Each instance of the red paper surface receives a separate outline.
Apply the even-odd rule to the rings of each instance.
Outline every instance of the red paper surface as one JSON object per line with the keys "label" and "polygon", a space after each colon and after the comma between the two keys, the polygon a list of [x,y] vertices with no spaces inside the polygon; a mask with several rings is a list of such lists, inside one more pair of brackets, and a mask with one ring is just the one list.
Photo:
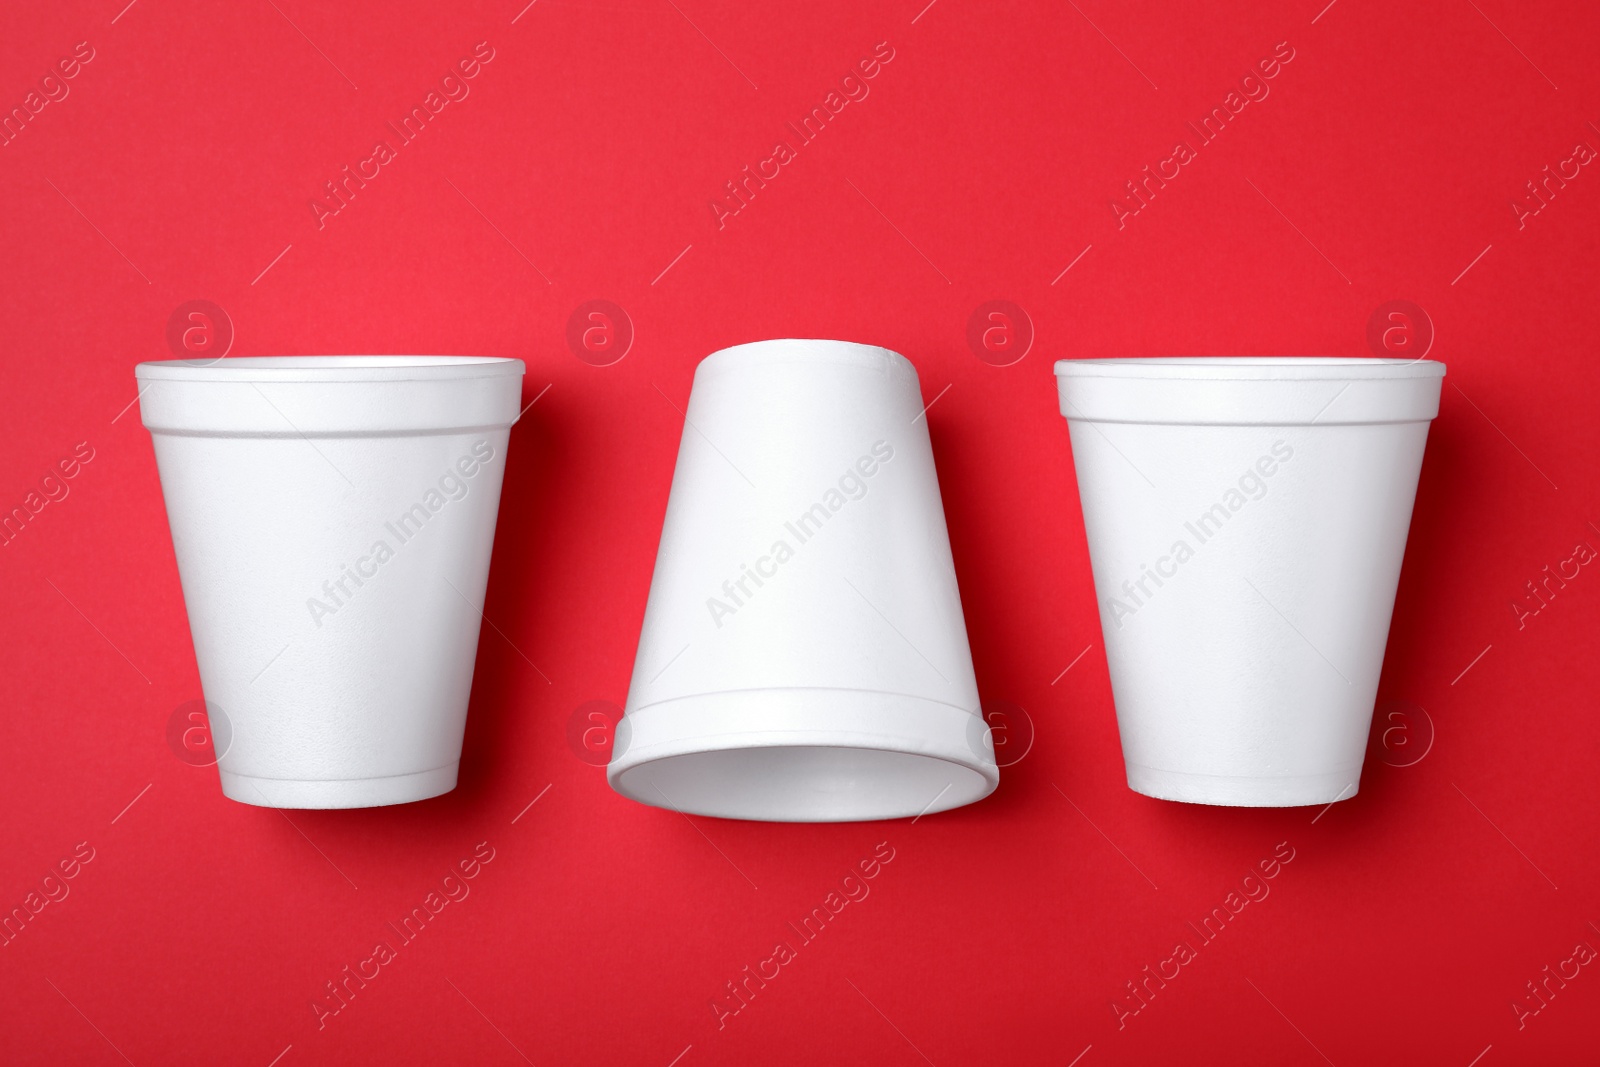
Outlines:
{"label": "red paper surface", "polygon": [[[213,4],[77,0],[0,12],[0,105],[15,111],[0,153],[3,241],[0,506],[11,510],[78,448],[93,456],[0,552],[2,908],[47,900],[0,949],[0,1059],[8,1063],[843,1063],[1576,1063],[1593,1059],[1600,1026],[1600,905],[1594,795],[1600,571],[1588,565],[1540,602],[1527,589],[1595,545],[1599,177],[1598,17],[1592,5],[1464,0],[1123,7],[1105,2],[721,5],[697,0]],[[624,700],[694,364],[717,347],[772,336],[840,337],[891,346],[919,367],[981,691],[1015,758],[992,799],[913,823],[795,826],[694,819],[624,801],[580,755],[590,702]],[[384,810],[280,813],[224,801],[213,770],[180,760],[168,728],[200,691],[149,439],[139,422],[132,365],[182,352],[188,300],[223,309],[234,354],[469,353],[526,359],[528,413],[513,433],[459,789],[441,799]],[[1417,354],[1426,338],[1450,370],[1428,447],[1380,693],[1380,725],[1358,798],[1326,810],[1228,810],[1157,802],[1126,790],[1068,445],[1049,365],[1059,357],[1220,353]],[[477,849],[477,878],[333,1014],[313,1005]],[[568,320],[594,299],[623,309],[632,343],[618,363],[576,346]],[[876,850],[893,857],[813,942],[790,930]],[[1277,855],[1276,877],[1209,942],[1190,929]],[[876,51],[880,59],[811,143],[790,129]],[[461,88],[409,143],[390,129],[433,91]],[[728,993],[783,940],[795,956],[739,1002]],[[1009,301],[1013,345],[968,323],[988,301]],[[1240,110],[1205,144],[1192,127],[1233,93]],[[212,354],[228,332],[214,312],[186,342]],[[441,79],[476,50],[493,55],[461,83]],[[713,209],[747,166],[767,180]],[[373,176],[326,200],[347,165]]]}

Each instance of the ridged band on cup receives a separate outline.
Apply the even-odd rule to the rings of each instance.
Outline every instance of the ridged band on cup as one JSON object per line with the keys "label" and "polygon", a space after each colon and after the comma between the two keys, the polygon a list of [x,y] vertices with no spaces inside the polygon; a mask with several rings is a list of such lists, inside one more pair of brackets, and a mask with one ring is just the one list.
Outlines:
{"label": "ridged band on cup", "polygon": [[1277,776],[1217,775],[1163,769],[1126,763],[1127,782],[1133,791],[1162,800],[1223,806],[1252,807],[1288,807],[1321,805],[1349,799],[1357,794],[1362,764],[1358,762],[1319,773]]}
{"label": "ridged band on cup", "polygon": [[[628,712],[627,742],[619,741],[611,765],[614,774],[622,767],[670,755],[729,748],[802,743],[873,748],[936,756],[964,763],[998,781],[991,749],[986,760],[968,739],[977,713],[917,696],[857,690],[808,688],[777,688],[691,695],[663,701]],[[803,733],[805,741],[792,740]]]}
{"label": "ridged band on cup", "polygon": [[1444,367],[1441,362],[1337,357],[1173,357],[1156,359],[1061,360],[1055,364],[1061,414],[1075,421],[1197,425],[1326,425],[1428,421],[1436,416]]}
{"label": "ridged band on cup", "polygon": [[153,433],[219,436],[324,436],[463,432],[508,426],[517,419],[523,364],[521,360],[490,357],[410,356],[332,356],[324,357],[246,357],[209,361],[179,360],[137,364],[142,422]]}
{"label": "ridged band on cup", "polygon": [[457,784],[459,762],[454,762],[441,767],[419,772],[371,778],[320,780],[278,779],[236,774],[219,768],[222,790],[225,796],[236,801],[255,806],[304,809],[337,809],[384,806],[418,801],[451,792]]}
{"label": "ridged band on cup", "polygon": [[[776,688],[700,694],[667,700],[630,711],[619,724],[607,781],[625,795],[633,795],[624,782],[625,776],[656,761],[693,754],[761,748],[813,747],[869,749],[945,761],[982,778],[981,791],[963,790],[907,800],[906,810],[872,815],[882,819],[917,814],[919,810],[938,811],[972,802],[990,794],[1000,781],[990,733],[978,713],[916,696],[847,689]],[[647,793],[633,797],[645,803],[659,803]]]}

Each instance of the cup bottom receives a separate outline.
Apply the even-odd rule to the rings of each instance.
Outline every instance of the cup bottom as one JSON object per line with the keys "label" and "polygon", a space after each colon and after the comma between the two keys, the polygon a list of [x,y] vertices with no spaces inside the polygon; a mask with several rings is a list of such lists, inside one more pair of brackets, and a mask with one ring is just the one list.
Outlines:
{"label": "cup bottom", "polygon": [[618,750],[608,771],[609,783],[622,795],[651,806],[715,817],[785,822],[845,822],[920,816],[969,804],[993,792],[999,776],[982,718],[958,707],[904,695],[841,689],[769,689],[698,695],[647,707],[628,714],[617,730]]}
{"label": "cup bottom", "polygon": [[222,791],[229,799],[254,806],[303,809],[340,809],[384,806],[418,801],[444,794],[454,789],[457,783],[458,762],[426,771],[385,777],[333,780],[291,780],[255,777],[220,771]]}
{"label": "cup bottom", "polygon": [[1288,807],[1322,805],[1352,798],[1358,792],[1360,765],[1324,774],[1278,777],[1228,776],[1181,772],[1126,764],[1128,784],[1133,791],[1158,799],[1188,803],[1241,807]]}

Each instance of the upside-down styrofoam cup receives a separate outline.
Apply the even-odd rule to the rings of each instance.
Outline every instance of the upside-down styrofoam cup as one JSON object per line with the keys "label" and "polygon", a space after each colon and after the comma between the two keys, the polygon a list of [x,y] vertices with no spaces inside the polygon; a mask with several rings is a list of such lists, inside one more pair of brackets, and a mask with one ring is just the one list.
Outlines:
{"label": "upside-down styrofoam cup", "polygon": [[1438,362],[1342,358],[1216,358],[1064,360],[1055,364],[1061,410],[1068,424],[1128,781],[1136,792],[1169,800],[1235,806],[1295,806],[1347,800],[1357,789],[1429,422],[1437,413],[1444,366]]}
{"label": "upside-down styrofoam cup", "polygon": [[204,695],[217,738],[232,734],[217,759],[224,796],[249,804],[299,808],[365,807],[421,800],[455,788],[510,425],[518,416],[522,361],[471,357],[346,356],[237,358],[138,364],[143,422],[151,432]]}
{"label": "upside-down styrofoam cup", "polygon": [[970,803],[990,793],[999,781],[991,737],[983,723],[916,371],[905,358],[884,348],[827,340],[771,340],[729,348],[705,358],[696,370],[624,717],[618,727],[607,778],[618,792],[642,803],[713,816],[780,821],[841,821],[913,816]]}

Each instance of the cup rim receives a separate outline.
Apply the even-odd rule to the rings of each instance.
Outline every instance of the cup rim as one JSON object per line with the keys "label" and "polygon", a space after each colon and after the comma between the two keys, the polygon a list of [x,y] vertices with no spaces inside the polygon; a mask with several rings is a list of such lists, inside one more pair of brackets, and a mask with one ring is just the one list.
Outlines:
{"label": "cup rim", "polygon": [[321,382],[420,381],[521,376],[526,369],[522,360],[508,357],[428,355],[303,355],[226,357],[215,360],[184,359],[141,362],[135,366],[136,379],[147,381],[205,382]]}
{"label": "cup rim", "polygon": [[1380,380],[1442,378],[1447,368],[1442,362],[1427,359],[1413,360],[1373,357],[1317,356],[1168,356],[1160,357],[1127,357],[1057,360],[1053,371],[1058,378],[1104,378],[1154,380],[1221,381],[1290,381],[1359,379]]}

